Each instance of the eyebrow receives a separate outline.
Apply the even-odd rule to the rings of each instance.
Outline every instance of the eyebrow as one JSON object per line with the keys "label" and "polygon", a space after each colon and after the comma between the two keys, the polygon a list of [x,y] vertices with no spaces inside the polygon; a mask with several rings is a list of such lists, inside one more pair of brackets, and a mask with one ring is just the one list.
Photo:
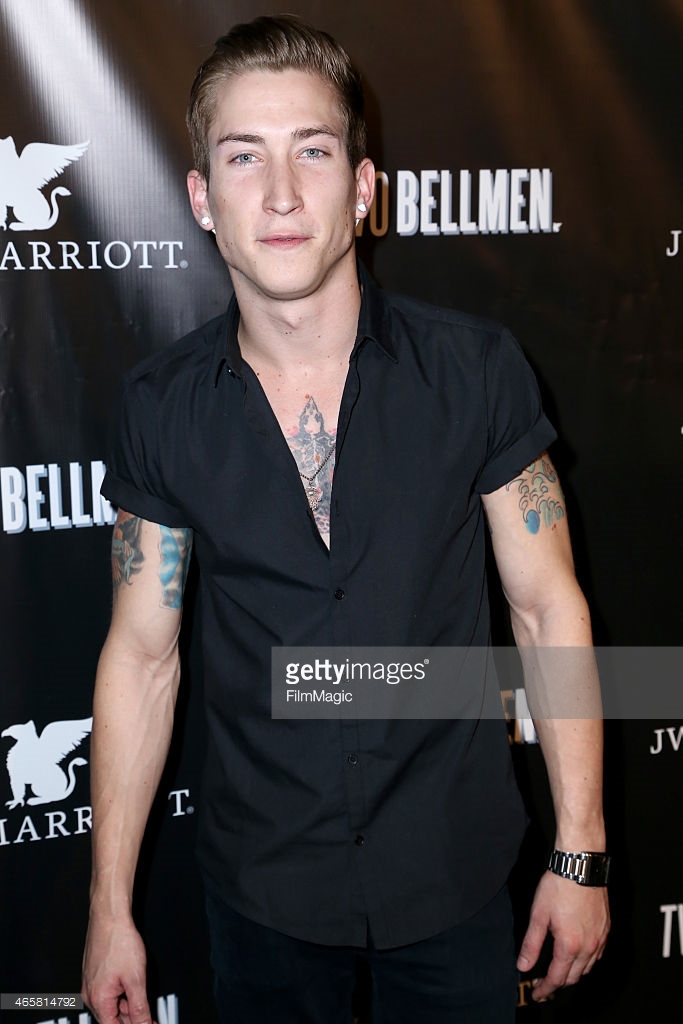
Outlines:
{"label": "eyebrow", "polygon": [[[305,141],[313,137],[323,135],[338,139],[340,135],[339,131],[326,124],[321,124],[303,128],[295,129],[291,134],[292,140],[296,142]],[[245,132],[231,132],[220,137],[217,141],[217,146],[227,143],[233,142],[258,145],[264,145],[266,141],[264,137],[253,133]]]}
{"label": "eyebrow", "polygon": [[333,128],[324,124],[308,127],[293,131],[292,136],[295,141],[304,141],[314,136],[323,135],[335,138],[339,138],[339,132]]}

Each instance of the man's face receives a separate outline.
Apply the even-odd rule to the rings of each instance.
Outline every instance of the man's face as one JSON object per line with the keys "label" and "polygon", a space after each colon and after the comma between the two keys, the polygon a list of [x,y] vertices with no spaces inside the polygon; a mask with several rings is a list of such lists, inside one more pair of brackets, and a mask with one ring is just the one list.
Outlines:
{"label": "man's face", "polygon": [[208,214],[215,229],[219,248],[228,266],[238,295],[287,300],[310,296],[354,262],[353,246],[356,206],[362,200],[369,209],[374,181],[372,165],[365,160],[354,174],[346,153],[342,118],[334,89],[315,75],[290,69],[280,72],[255,71],[230,79],[218,92],[214,119],[209,132],[210,178],[208,189],[196,171],[188,179],[194,214],[199,221]]}

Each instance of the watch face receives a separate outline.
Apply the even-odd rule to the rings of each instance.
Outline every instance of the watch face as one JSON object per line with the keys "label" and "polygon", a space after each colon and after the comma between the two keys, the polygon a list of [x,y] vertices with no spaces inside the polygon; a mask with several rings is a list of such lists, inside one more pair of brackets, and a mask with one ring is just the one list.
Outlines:
{"label": "watch face", "polygon": [[606,884],[608,872],[609,862],[608,858],[603,855],[594,854],[588,860],[590,870],[586,872],[586,880],[587,884],[598,885],[602,885]]}

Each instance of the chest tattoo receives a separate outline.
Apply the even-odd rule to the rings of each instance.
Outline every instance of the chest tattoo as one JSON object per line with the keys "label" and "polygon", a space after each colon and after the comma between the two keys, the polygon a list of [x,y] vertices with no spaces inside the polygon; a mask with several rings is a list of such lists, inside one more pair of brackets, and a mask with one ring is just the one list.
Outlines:
{"label": "chest tattoo", "polygon": [[307,396],[306,404],[299,418],[298,425],[287,437],[288,444],[296,462],[303,485],[319,531],[325,540],[329,537],[330,525],[330,504],[335,458],[336,429],[326,429],[323,416],[312,396]]}

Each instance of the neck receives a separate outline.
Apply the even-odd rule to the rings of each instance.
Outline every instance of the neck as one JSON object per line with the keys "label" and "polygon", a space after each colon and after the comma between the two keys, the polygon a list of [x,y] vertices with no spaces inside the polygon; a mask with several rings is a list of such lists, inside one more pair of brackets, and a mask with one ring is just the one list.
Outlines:
{"label": "neck", "polygon": [[324,284],[312,295],[299,299],[283,301],[271,300],[255,301],[253,295],[242,295],[238,280],[233,282],[240,311],[238,338],[243,358],[253,366],[276,372],[290,371],[303,366],[328,366],[331,360],[347,359],[355,342],[360,304],[360,289],[354,264],[353,274],[340,281]]}

